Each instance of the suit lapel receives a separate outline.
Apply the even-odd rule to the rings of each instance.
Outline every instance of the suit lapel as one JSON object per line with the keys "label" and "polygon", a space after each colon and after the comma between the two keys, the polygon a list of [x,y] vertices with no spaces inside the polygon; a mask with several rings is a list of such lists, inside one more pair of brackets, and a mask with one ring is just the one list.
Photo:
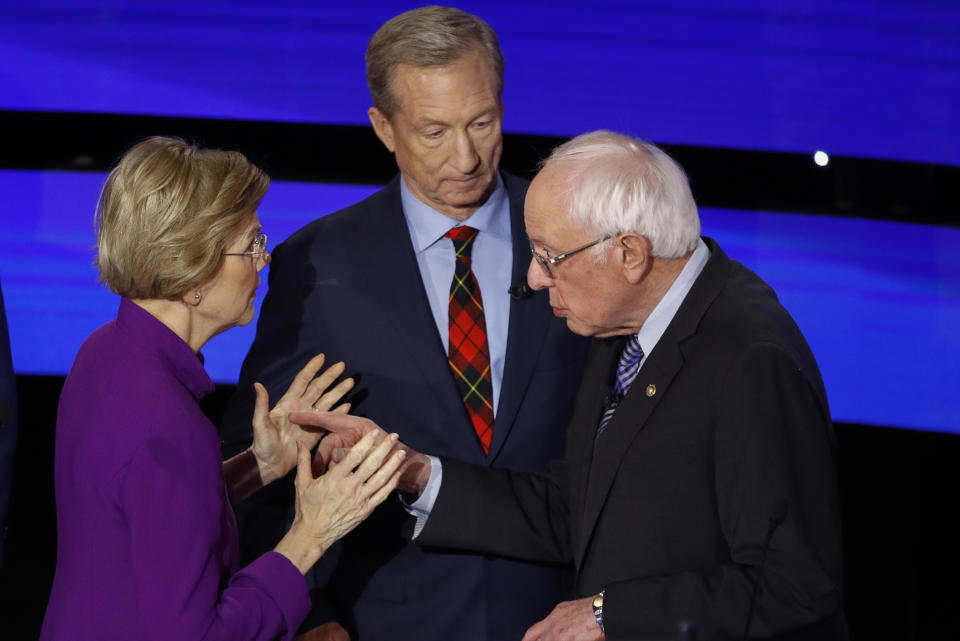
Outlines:
{"label": "suit lapel", "polygon": [[[549,323],[552,317],[545,292],[541,290],[529,298],[511,299],[506,351],[497,412],[488,460],[493,461],[501,450],[514,426],[515,419],[528,388],[546,336]],[[510,200],[511,233],[512,241],[512,271],[511,286],[526,283],[526,274],[530,259],[523,218],[523,202],[526,192],[526,184],[504,173],[504,181]]]}
{"label": "suit lapel", "polygon": [[[682,342],[694,334],[703,316],[721,290],[729,269],[729,262],[725,255],[711,239],[704,238],[711,252],[711,256],[658,343],[643,365],[631,387],[604,433],[590,449],[593,454],[587,459],[581,459],[578,469],[589,470],[581,481],[584,485],[583,515],[579,522],[575,560],[578,568],[584,557],[594,528],[624,457],[637,435],[644,429],[650,416],[667,393],[671,383],[684,364]],[[614,361],[619,358],[619,350],[612,359],[607,359],[607,376],[612,370]]]}
{"label": "suit lapel", "polygon": [[586,509],[586,492],[595,442],[596,429],[604,406],[604,401],[612,388],[612,372],[625,343],[624,337],[605,339],[595,339],[591,344],[576,404],[568,432],[567,454],[570,489],[569,507],[572,517],[572,522],[578,525],[574,532],[573,542],[576,562],[579,566],[585,535],[578,526],[583,522]]}
{"label": "suit lapel", "polygon": [[[475,438],[450,370],[448,361],[433,318],[402,209],[398,176],[383,191],[384,198],[379,207],[373,207],[364,236],[369,244],[359,252],[361,257],[357,268],[362,277],[357,279],[368,296],[380,303],[384,319],[393,329],[398,349],[392,354],[383,356],[403,359],[412,364],[414,370],[427,382],[438,408],[447,416],[462,416],[466,427],[462,431],[464,440]],[[384,274],[389,274],[386,285]],[[456,438],[453,434],[443,438]]]}

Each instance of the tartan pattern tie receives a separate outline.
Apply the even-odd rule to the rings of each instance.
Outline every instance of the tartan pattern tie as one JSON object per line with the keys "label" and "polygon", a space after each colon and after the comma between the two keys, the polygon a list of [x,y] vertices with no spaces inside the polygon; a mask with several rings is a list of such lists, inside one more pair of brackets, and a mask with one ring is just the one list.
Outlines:
{"label": "tartan pattern tie", "polygon": [[638,340],[638,336],[634,334],[630,338],[624,348],[617,366],[616,374],[611,401],[602,414],[597,430],[596,436],[599,437],[607,427],[624,395],[627,393],[639,370],[638,365],[644,354]]}
{"label": "tartan pattern tie", "polygon": [[481,293],[475,276],[471,268],[471,249],[477,230],[467,226],[459,226],[448,231],[444,236],[452,240],[456,256],[455,271],[451,285],[449,301],[449,362],[467,411],[485,454],[489,453],[494,421],[490,358]]}

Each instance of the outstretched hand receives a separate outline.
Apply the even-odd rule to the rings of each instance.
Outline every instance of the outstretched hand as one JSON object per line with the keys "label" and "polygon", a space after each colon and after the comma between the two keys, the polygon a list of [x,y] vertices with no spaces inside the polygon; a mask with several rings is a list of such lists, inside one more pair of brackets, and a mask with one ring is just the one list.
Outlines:
{"label": "outstretched hand", "polygon": [[[375,433],[378,441],[387,434],[381,427],[369,419],[335,412],[319,411],[296,411],[288,414],[288,420],[306,426],[321,428],[329,432],[321,441],[316,453],[314,469],[317,474],[339,465],[347,450],[368,434]],[[430,462],[427,456],[408,447],[398,441],[394,449],[404,451],[406,455],[401,471],[398,487],[401,491],[418,496],[425,488],[430,475]]]}
{"label": "outstretched hand", "polygon": [[257,461],[263,486],[287,474],[297,464],[297,441],[303,442],[309,450],[319,441],[324,432],[316,429],[304,429],[296,422],[289,420],[289,413],[314,409],[342,413],[349,411],[349,403],[336,405],[354,385],[353,379],[347,378],[328,390],[327,388],[343,374],[345,367],[342,362],[333,365],[317,376],[326,358],[320,353],[309,361],[297,375],[279,402],[270,411],[268,392],[262,384],[255,382],[256,402],[253,419],[253,444],[251,449]]}

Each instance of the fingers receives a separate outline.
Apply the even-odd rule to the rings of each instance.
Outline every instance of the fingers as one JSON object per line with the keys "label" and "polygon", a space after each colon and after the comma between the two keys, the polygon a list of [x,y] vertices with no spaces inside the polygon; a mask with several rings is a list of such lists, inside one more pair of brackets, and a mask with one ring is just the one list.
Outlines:
{"label": "fingers", "polygon": [[[384,464],[387,457],[393,449],[398,440],[398,435],[394,433],[381,440],[364,458],[356,469],[355,474],[365,483],[372,482],[373,478],[378,472]],[[389,477],[389,472],[382,477],[381,484]]]}
{"label": "fingers", "polygon": [[[313,407],[318,410],[325,411],[331,408],[353,388],[355,384],[354,379],[348,378],[341,381],[334,387],[330,390],[326,390],[327,384],[318,385],[315,389],[314,384],[322,379],[317,378],[304,395],[304,399]],[[343,367],[342,363],[339,369],[342,374]]]}
{"label": "fingers", "polygon": [[320,368],[323,364],[325,360],[325,356],[321,353],[312,358],[300,371],[294,378],[286,393],[301,396],[307,388]]}
{"label": "fingers", "polygon": [[299,488],[306,488],[314,479],[312,472],[312,465],[309,451],[301,441],[297,441],[297,463],[296,486]]}
{"label": "fingers", "polygon": [[[397,488],[401,473],[399,469],[405,457],[405,452],[399,450],[390,459],[385,466],[380,469],[382,471],[396,467],[383,484],[369,499],[371,505],[375,506],[381,503]],[[375,482],[380,473],[379,470],[376,476],[369,483]]]}
{"label": "fingers", "polygon": [[392,487],[387,492],[387,494],[394,489],[399,481],[399,472],[401,467],[407,456],[406,452],[402,450],[397,450],[367,479],[366,484],[374,488],[381,488],[392,484]]}
{"label": "fingers", "polygon": [[358,467],[364,460],[373,448],[378,439],[378,433],[375,431],[370,431],[365,434],[349,451],[342,461],[342,465],[338,465],[336,471],[341,472],[340,477],[348,474]]}
{"label": "fingers", "polygon": [[316,403],[324,393],[345,371],[345,364],[341,361],[332,365],[325,370],[318,376],[310,380],[303,393],[304,400],[311,404]]}
{"label": "fingers", "polygon": [[345,414],[350,412],[351,407],[351,403],[344,403],[339,405],[332,410],[332,412],[337,413]]}
{"label": "fingers", "polygon": [[254,385],[256,397],[253,418],[253,424],[255,427],[263,424],[269,413],[269,396],[267,390],[262,384],[255,382]]}
{"label": "fingers", "polygon": [[311,466],[312,474],[314,479],[320,476],[326,472],[328,460],[324,456],[320,447],[318,447],[312,458]]}
{"label": "fingers", "polygon": [[320,427],[334,433],[354,431],[358,434],[365,434],[369,432],[383,432],[376,423],[365,418],[341,413],[314,411],[295,411],[289,413],[288,419],[298,425]]}

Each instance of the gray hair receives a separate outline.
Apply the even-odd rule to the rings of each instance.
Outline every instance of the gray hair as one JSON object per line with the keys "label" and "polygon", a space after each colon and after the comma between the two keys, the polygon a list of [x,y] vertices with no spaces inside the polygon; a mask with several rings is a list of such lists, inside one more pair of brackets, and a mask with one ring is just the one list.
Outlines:
{"label": "gray hair", "polygon": [[397,65],[404,64],[416,67],[447,66],[454,63],[473,50],[478,49],[486,55],[499,80],[498,95],[503,93],[504,62],[497,35],[487,23],[478,17],[454,8],[435,6],[427,6],[402,13],[383,24],[372,36],[366,52],[366,67],[367,81],[375,106],[388,117],[392,116],[398,106],[392,92],[392,82]]}
{"label": "gray hair", "polygon": [[[600,238],[633,231],[647,238],[650,243],[652,256],[663,258],[681,258],[696,248],[700,233],[699,215],[685,172],[674,160],[653,144],[609,131],[601,130],[580,135],[556,148],[543,163],[543,167],[557,167],[566,172],[568,186],[567,199],[571,221]],[[591,251],[598,260],[603,256],[603,242]]]}

